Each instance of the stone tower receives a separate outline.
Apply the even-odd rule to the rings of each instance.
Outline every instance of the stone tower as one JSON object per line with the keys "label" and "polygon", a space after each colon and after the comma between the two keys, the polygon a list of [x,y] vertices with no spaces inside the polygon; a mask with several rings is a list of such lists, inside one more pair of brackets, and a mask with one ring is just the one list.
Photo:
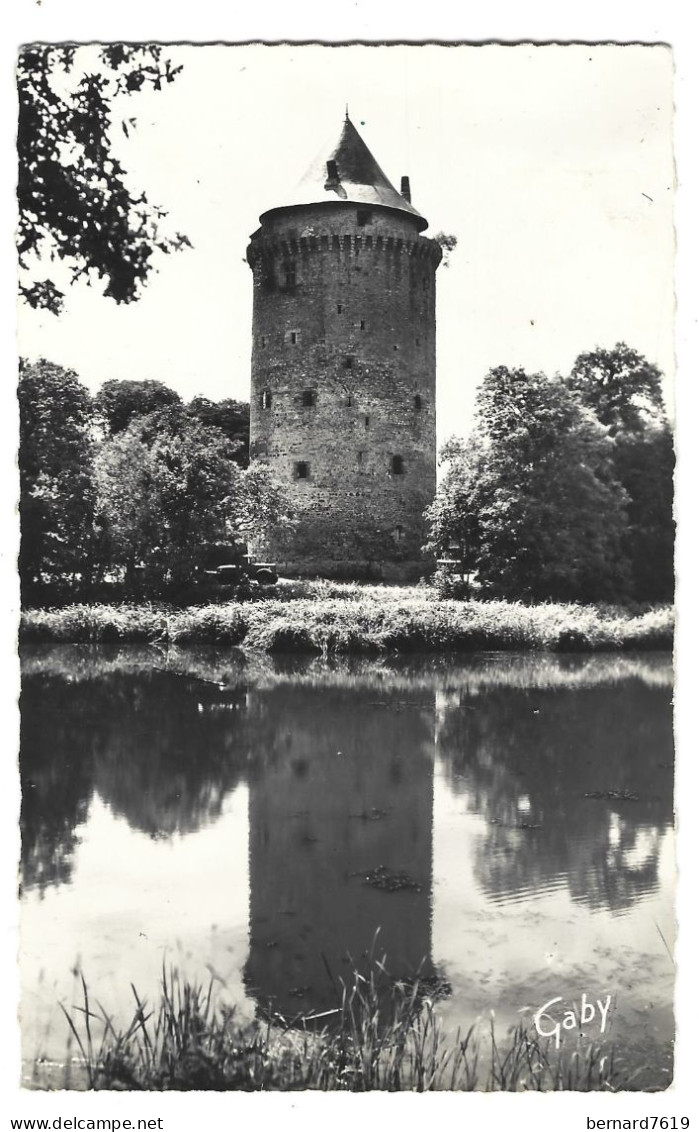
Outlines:
{"label": "stone tower", "polygon": [[298,520],[292,532],[279,532],[253,547],[258,556],[274,558],[282,572],[340,578],[416,579],[425,573],[423,512],[434,497],[436,482],[435,385],[435,273],[442,256],[438,243],[420,234],[428,224],[412,204],[408,177],[402,177],[400,194],[391,184],[347,116],[338,141],[320,154],[289,199],[264,213],[246,251],[254,282],[250,455],[268,463],[289,487]]}

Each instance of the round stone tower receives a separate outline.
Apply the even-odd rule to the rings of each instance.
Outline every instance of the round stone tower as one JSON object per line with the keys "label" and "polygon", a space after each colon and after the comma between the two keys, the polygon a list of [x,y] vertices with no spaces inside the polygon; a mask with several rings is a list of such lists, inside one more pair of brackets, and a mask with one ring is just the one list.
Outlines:
{"label": "round stone tower", "polygon": [[252,546],[258,557],[273,558],[283,573],[341,578],[416,579],[427,570],[420,549],[425,540],[423,514],[436,492],[435,384],[435,271],[441,259],[440,245],[420,234],[428,224],[411,203],[408,177],[402,177],[400,193],[392,186],[347,116],[338,141],[319,156],[288,201],[264,213],[246,251],[254,280],[250,455],[269,464],[289,488],[298,520],[292,530],[281,530]]}

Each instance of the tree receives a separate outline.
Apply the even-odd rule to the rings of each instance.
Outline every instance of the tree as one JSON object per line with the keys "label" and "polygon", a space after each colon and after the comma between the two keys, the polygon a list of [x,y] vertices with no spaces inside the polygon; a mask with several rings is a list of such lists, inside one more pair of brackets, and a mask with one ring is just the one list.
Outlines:
{"label": "tree", "polygon": [[205,425],[218,427],[232,441],[238,446],[235,458],[241,467],[247,467],[249,462],[250,404],[229,398],[218,402],[214,402],[202,396],[196,396],[188,403],[188,411]]}
{"label": "tree", "polygon": [[455,451],[455,460],[445,482],[449,506],[465,527],[476,534],[471,545],[480,581],[501,596],[531,600],[598,600],[624,596],[627,584],[627,569],[621,545],[626,522],[626,494],[614,476],[611,458],[612,443],[604,429],[560,380],[551,381],[542,375],[501,367],[491,370],[479,390],[474,442],[477,457]]}
{"label": "tree", "polygon": [[612,436],[622,433],[642,433],[650,422],[664,417],[664,412],[660,371],[657,367],[624,343],[618,343],[610,350],[601,348],[579,355],[567,380],[568,387],[576,392],[582,403],[592,410],[600,422],[608,428]]}
{"label": "tree", "polygon": [[425,551],[433,555],[438,555],[446,551],[450,557],[454,554],[458,555],[462,580],[468,583],[471,575],[477,568],[480,546],[480,532],[478,514],[478,490],[483,459],[483,448],[476,438],[469,444],[455,437],[447,441],[440,451],[440,462],[448,465],[446,473],[438,488],[435,499],[428,509],[425,516],[429,533]]}
{"label": "tree", "polygon": [[618,436],[615,444],[614,461],[617,475],[628,496],[628,524],[624,544],[631,571],[633,596],[639,601],[671,601],[674,593],[674,538],[673,501],[674,445],[669,423],[646,429],[642,435]]}
{"label": "tree", "polygon": [[92,405],[88,390],[79,382],[75,373],[42,359],[34,364],[21,363],[18,391],[20,414],[19,462],[21,537],[19,567],[23,602],[31,601],[47,585],[74,586],[79,578],[84,584],[93,570],[96,541],[95,517],[94,446],[91,435]]}
{"label": "tree", "polygon": [[[120,303],[136,300],[153,267],[153,251],[172,252],[190,244],[183,234],[166,235],[161,228],[166,213],[128,184],[126,171],[114,155],[111,135],[121,97],[149,87],[157,91],[173,80],[182,67],[173,67],[157,45],[111,44],[100,49],[70,45],[29,44],[20,50],[17,73],[19,108],[18,141],[19,258],[22,277],[20,292],[29,305],[59,314],[65,294],[52,278],[31,282],[30,269],[38,266],[44,253],[71,265],[71,283],[81,277],[105,279],[104,294]],[[120,122],[127,137],[136,121],[133,117]]]}
{"label": "tree", "polygon": [[433,239],[439,245],[442,250],[443,256],[442,262],[445,268],[449,266],[449,259],[452,251],[456,248],[458,241],[456,236],[452,234],[448,234],[440,231],[434,235]]}
{"label": "tree", "polygon": [[172,405],[182,405],[182,400],[178,393],[157,380],[112,379],[104,383],[95,397],[95,409],[108,437],[112,437],[125,430],[133,418],[146,415]]}
{"label": "tree", "polygon": [[618,343],[613,350],[597,349],[579,356],[566,383],[607,429],[613,440],[613,462],[615,474],[628,496],[628,522],[624,538],[624,550],[630,565],[632,594],[638,601],[671,600],[674,588],[673,552],[674,548],[673,489],[674,454],[672,434],[663,403],[661,374],[658,368],[623,343]]}
{"label": "tree", "polygon": [[104,444],[97,461],[97,479],[100,505],[104,513],[114,564],[125,572],[127,587],[152,594],[176,591],[190,584],[205,561],[208,547],[244,536],[253,526],[284,521],[287,508],[283,489],[274,485],[271,475],[255,466],[244,472],[235,461],[235,446],[218,428],[205,426],[178,404],[142,417],[134,417],[126,428]]}

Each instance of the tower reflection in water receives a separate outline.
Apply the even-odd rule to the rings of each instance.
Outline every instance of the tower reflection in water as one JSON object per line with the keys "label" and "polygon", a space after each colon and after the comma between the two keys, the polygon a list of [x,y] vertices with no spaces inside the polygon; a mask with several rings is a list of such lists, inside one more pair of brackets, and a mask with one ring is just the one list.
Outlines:
{"label": "tower reflection in water", "polygon": [[433,976],[431,956],[432,813],[434,721],[434,694],[425,688],[405,692],[329,687],[286,686],[250,694],[249,711],[265,733],[265,749],[251,774],[249,792],[250,900],[250,948],[244,978],[262,1013],[272,1010],[287,1018],[317,1014],[336,1008],[342,985],[350,984],[353,970],[378,975],[374,960],[387,955],[387,979]]}

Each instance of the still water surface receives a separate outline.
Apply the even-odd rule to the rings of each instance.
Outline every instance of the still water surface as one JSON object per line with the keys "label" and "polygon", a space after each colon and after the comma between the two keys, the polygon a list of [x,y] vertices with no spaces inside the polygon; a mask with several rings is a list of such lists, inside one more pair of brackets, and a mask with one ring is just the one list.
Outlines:
{"label": "still water surface", "polygon": [[25,1060],[66,1058],[66,1028],[57,1003],[78,1003],[76,972],[82,970],[93,995],[120,1022],[132,1016],[132,982],[144,996],[154,995],[164,961],[196,979],[213,977],[244,1019],[273,1010],[288,1018],[331,1009],[337,981],[373,954],[386,955],[392,975],[434,977],[445,1025],[456,1030],[493,1013],[500,1034],[557,995],[570,1007],[581,998],[613,996],[607,1035],[632,1066],[643,1066],[640,1087],[665,1087],[671,1076],[674,905],[672,682],[669,656],[588,657],[478,656],[467,661],[438,658],[397,662],[246,661],[236,650],[65,647],[27,647],[22,657],[22,1029]]}

